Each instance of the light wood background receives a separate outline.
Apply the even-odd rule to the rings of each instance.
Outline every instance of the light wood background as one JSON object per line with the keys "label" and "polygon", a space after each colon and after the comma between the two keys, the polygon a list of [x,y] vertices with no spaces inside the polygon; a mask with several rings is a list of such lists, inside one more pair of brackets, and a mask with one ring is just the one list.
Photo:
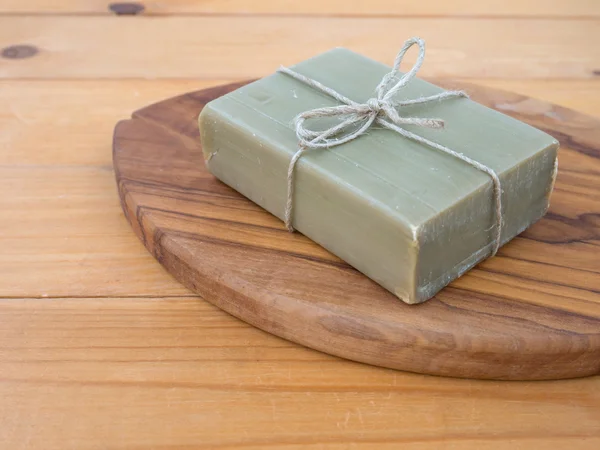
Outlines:
{"label": "light wood background", "polygon": [[177,449],[210,448],[409,449],[600,448],[600,378],[547,382],[491,382],[437,378],[392,371],[340,360],[287,342],[246,325],[191,294],[162,270],[133,234],[120,210],[111,164],[111,139],[114,123],[150,102],[228,81],[266,75],[281,63],[289,64],[339,44],[389,63],[403,40],[416,33],[428,41],[429,50],[422,75],[455,77],[536,97],[600,117],[600,2],[593,0],[461,0],[279,1],[275,0],[149,1],[143,14],[134,17],[114,16],[102,0],[0,0],[0,49],[16,45],[34,45],[40,52],[26,59],[0,58],[0,442],[0,449]]}

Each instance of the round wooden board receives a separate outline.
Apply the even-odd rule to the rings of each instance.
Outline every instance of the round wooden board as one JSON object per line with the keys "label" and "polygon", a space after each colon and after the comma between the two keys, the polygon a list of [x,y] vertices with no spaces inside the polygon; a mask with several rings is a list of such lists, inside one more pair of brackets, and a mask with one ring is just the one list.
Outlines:
{"label": "round wooden board", "polygon": [[244,84],[233,84],[182,95],[144,108],[116,126],[114,140],[114,165],[123,209],[134,230],[154,257],[179,281],[225,311],[270,333],[327,353],[370,364],[414,372],[457,377],[515,380],[558,379],[600,374],[600,121],[575,112],[511,93],[451,81],[432,80],[440,86],[466,89],[475,100],[547,131],[561,141],[559,174],[549,213],[537,224],[502,248],[498,255],[476,267],[424,304],[409,306],[402,302],[301,234],[289,234],[280,221],[214,178],[204,167],[197,128],[197,116],[205,103]]}

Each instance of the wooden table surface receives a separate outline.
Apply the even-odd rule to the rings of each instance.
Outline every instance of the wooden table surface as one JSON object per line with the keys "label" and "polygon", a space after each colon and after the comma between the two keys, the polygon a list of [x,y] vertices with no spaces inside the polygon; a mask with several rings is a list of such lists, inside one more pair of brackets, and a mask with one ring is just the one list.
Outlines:
{"label": "wooden table surface", "polygon": [[150,1],[136,16],[114,15],[103,0],[0,0],[0,355],[0,449],[174,449],[211,448],[409,449],[600,448],[600,377],[555,382],[490,382],[439,378],[393,371],[341,360],[279,339],[241,322],[193,295],[167,274],[138,241],[121,213],[111,163],[111,138],[114,124],[137,108],[168,97],[220,83],[268,74],[280,64],[290,64],[335,46],[343,45],[389,63],[404,39],[416,34],[426,39],[430,48],[421,75],[454,77],[522,93],[600,117],[600,2],[593,0],[459,0],[280,1],[274,0]]}

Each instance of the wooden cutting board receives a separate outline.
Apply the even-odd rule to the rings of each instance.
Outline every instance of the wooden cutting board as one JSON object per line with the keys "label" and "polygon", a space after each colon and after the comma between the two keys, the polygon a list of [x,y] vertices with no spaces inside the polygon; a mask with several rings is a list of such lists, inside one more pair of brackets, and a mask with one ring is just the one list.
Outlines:
{"label": "wooden cutting board", "polygon": [[204,168],[196,120],[205,103],[244,84],[233,84],[190,93],[146,107],[116,126],[114,138],[114,166],[123,210],[132,227],[152,255],[180,282],[227,312],[266,331],[317,350],[369,364],[429,374],[459,377],[514,380],[560,379],[600,373],[600,121],[572,111],[515,94],[452,81],[431,80],[445,87],[466,89],[475,100],[544,130],[561,140],[559,174],[549,213],[539,222],[501,249],[497,256],[481,264],[422,305],[407,305],[301,234],[289,234],[279,220],[217,180]]}

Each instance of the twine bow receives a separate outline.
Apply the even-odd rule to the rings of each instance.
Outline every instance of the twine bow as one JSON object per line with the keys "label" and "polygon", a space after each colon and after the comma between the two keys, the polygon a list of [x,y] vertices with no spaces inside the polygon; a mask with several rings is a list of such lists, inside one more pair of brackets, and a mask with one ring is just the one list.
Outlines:
{"label": "twine bow", "polygon": [[[401,128],[401,125],[414,125],[429,128],[444,128],[444,121],[440,119],[401,116],[399,111],[402,107],[461,97],[469,97],[464,91],[446,91],[434,95],[407,100],[395,99],[396,94],[412,80],[422,65],[425,54],[425,42],[417,36],[407,40],[396,57],[392,71],[385,75],[376,88],[376,97],[370,99],[365,103],[356,102],[315,80],[282,66],[277,70],[328,95],[344,104],[338,106],[318,108],[301,113],[294,120],[296,134],[298,139],[298,150],[293,156],[288,167],[287,182],[287,197],[285,213],[285,223],[289,231],[293,232],[293,208],[295,168],[298,161],[304,153],[310,149],[335,147],[353,140],[364,134],[374,123],[391,130],[407,138],[454,156],[490,176],[493,181],[495,213],[495,236],[491,254],[495,255],[501,243],[502,223],[501,187],[499,178],[494,170],[460,153]],[[400,65],[408,49],[416,44],[420,47],[417,60],[413,67],[396,81]],[[309,119],[335,117],[342,119],[340,123],[325,130],[315,131],[308,128],[304,123]]]}

